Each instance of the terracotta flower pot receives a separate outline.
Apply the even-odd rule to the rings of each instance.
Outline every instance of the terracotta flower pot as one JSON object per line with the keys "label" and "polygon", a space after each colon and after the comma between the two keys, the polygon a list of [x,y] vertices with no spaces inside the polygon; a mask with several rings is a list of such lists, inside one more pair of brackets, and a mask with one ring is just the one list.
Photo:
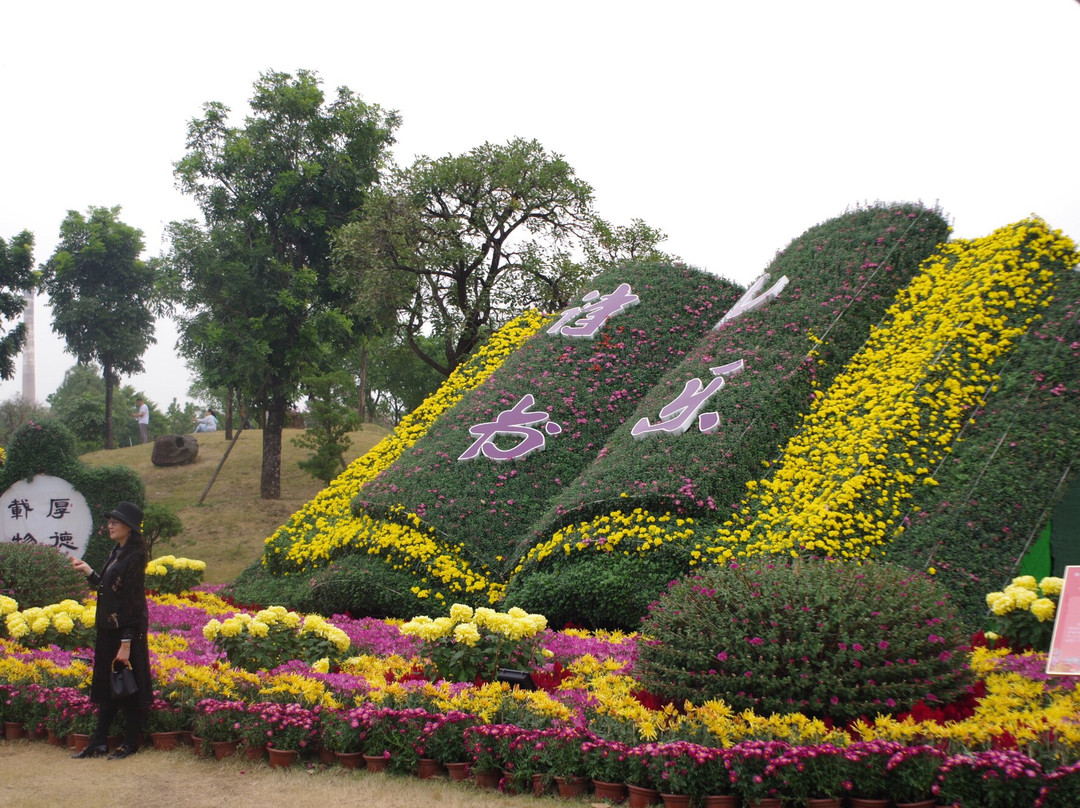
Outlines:
{"label": "terracotta flower pot", "polygon": [[445,764],[450,780],[460,782],[467,780],[469,776],[469,762],[451,762]]}
{"label": "terracotta flower pot", "polygon": [[936,804],[936,800],[930,799],[909,803],[895,803],[893,808],[935,808]]}
{"label": "terracotta flower pot", "polygon": [[334,752],[335,761],[343,768],[348,769],[356,769],[360,767],[363,762],[363,754],[360,752]]}
{"label": "terracotta flower pot", "polygon": [[67,744],[67,740],[66,736],[57,735],[53,730],[48,730],[48,744],[56,746],[64,746]]}
{"label": "terracotta flower pot", "polygon": [[748,803],[748,808],[782,808],[782,804],[780,798],[763,798],[756,801],[752,801]]}
{"label": "terracotta flower pot", "polygon": [[389,759],[381,755],[363,755],[367,771],[377,773],[386,771],[389,764]]}
{"label": "terracotta flower pot", "polygon": [[154,749],[165,751],[170,751],[176,748],[180,741],[180,732],[152,732],[150,736],[151,743]]}
{"label": "terracotta flower pot", "polygon": [[660,796],[665,808],[689,808],[690,802],[690,796],[682,794],[671,794],[661,793]]}
{"label": "terracotta flower pot", "polygon": [[230,741],[216,741],[211,743],[215,759],[222,760],[232,756],[236,754],[239,745],[238,741],[232,740]]}
{"label": "terracotta flower pot", "polygon": [[849,798],[849,808],[889,808],[891,801],[888,799],[873,799],[854,797]]}
{"label": "terracotta flower pot", "polygon": [[842,800],[838,798],[811,798],[806,801],[807,808],[841,808]]}
{"label": "terracotta flower pot", "polygon": [[90,734],[75,733],[69,734],[69,746],[75,753],[80,752],[88,746],[90,737]]}
{"label": "terracotta flower pot", "polygon": [[474,781],[477,786],[481,788],[492,789],[497,789],[502,778],[502,772],[498,770],[490,771],[474,772]]}
{"label": "terracotta flower pot", "polygon": [[555,776],[555,781],[557,785],[560,797],[564,799],[575,799],[587,793],[590,782],[588,778],[581,776],[566,777],[560,776]]}
{"label": "terracotta flower pot", "polygon": [[443,767],[440,761],[429,758],[419,758],[417,766],[417,777],[420,779],[428,779],[442,775]]}
{"label": "terracotta flower pot", "polygon": [[267,752],[269,756],[269,764],[271,768],[288,768],[294,765],[300,754],[295,750],[287,750],[268,747]]}
{"label": "terracotta flower pot", "polygon": [[550,790],[550,782],[546,782],[545,774],[536,773],[531,776],[532,788],[533,795],[537,797],[545,796]]}
{"label": "terracotta flower pot", "polygon": [[627,799],[628,794],[626,785],[622,783],[614,783],[592,779],[594,794],[596,800],[606,800],[616,804],[621,803]]}
{"label": "terracotta flower pot", "polygon": [[264,743],[263,745],[246,745],[244,750],[245,758],[250,761],[257,761],[262,760],[266,752],[266,747]]}
{"label": "terracotta flower pot", "polygon": [[12,721],[4,721],[4,736],[6,740],[11,741],[26,738],[25,728],[22,722]]}
{"label": "terracotta flower pot", "polygon": [[660,800],[660,792],[654,789],[628,784],[628,804],[629,808],[646,808],[649,806],[658,804]]}
{"label": "terracotta flower pot", "polygon": [[331,750],[320,747],[318,751],[320,763],[331,764],[336,761],[335,753]]}
{"label": "terracotta flower pot", "polygon": [[737,804],[737,798],[733,795],[707,795],[702,802],[703,808],[736,808]]}

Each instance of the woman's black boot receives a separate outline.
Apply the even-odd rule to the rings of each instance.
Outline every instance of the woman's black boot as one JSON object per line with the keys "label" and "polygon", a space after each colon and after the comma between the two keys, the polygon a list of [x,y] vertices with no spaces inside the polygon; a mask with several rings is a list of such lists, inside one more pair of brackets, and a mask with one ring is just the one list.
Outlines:
{"label": "woman's black boot", "polygon": [[84,759],[108,755],[108,748],[105,744],[94,745],[92,744],[87,746],[81,751],[70,756],[75,759]]}

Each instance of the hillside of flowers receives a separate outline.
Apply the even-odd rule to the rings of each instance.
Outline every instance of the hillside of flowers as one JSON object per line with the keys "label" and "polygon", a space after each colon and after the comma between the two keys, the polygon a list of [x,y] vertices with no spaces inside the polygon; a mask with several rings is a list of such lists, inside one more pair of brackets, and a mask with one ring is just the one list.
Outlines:
{"label": "hillside of flowers", "polygon": [[[948,225],[938,212],[915,205],[882,205],[854,211],[813,227],[782,250],[767,268],[770,285],[786,277],[787,285],[769,304],[748,312],[710,332],[683,361],[651,390],[633,415],[574,482],[567,485],[534,534],[544,538],[523,549],[508,594],[511,603],[527,604],[592,625],[628,625],[626,614],[642,614],[644,605],[669,581],[690,568],[689,524],[727,517],[744,494],[746,481],[760,475],[762,462],[774,459],[778,445],[794,433],[818,386],[827,385],[863,343],[897,293],[914,276],[921,262],[948,236]],[[719,428],[709,432],[693,427],[682,433],[632,437],[630,428],[642,418],[653,420],[689,379],[709,379],[711,367],[740,359],[745,366],[704,407],[719,414]],[[591,579],[606,581],[597,593],[581,594],[582,583]],[[617,557],[628,550],[634,558]]]}
{"label": "hillside of flowers", "polygon": [[[786,446],[770,477],[749,484],[750,494],[704,551],[721,563],[739,556],[807,554],[856,559],[889,554],[892,546],[904,547],[912,513],[929,512],[970,486],[954,482],[977,472],[973,463],[960,476],[951,462],[953,489],[942,493],[938,476],[962,438],[985,462],[1002,432],[963,432],[967,423],[980,421],[974,411],[995,398],[1004,368],[1015,359],[1014,368],[1023,364],[1015,349],[1030,334],[1036,334],[1061,281],[1069,293],[1077,257],[1074,244],[1035,219],[1001,229],[981,240],[952,242],[923,266],[921,274],[901,294],[869,341],[829,389],[815,401],[799,433]],[[945,553],[943,560],[965,556],[968,568],[983,576],[989,567],[983,559],[997,557],[999,570],[1015,562],[1023,546],[997,547],[996,553],[976,552],[969,546]],[[1069,456],[1080,446],[1076,429],[1053,433],[1052,442],[1064,444]],[[983,513],[999,513],[1002,503],[997,497],[982,500]],[[1044,507],[1056,493],[1050,486],[1034,496]],[[933,553],[926,554],[927,566],[934,566]],[[948,545],[956,537],[938,536]],[[1029,346],[1042,341],[1031,335]]]}
{"label": "hillside of flowers", "polygon": [[[401,612],[412,605],[429,569],[450,592],[460,595],[488,589],[488,581],[458,551],[430,534],[402,525],[389,525],[366,514],[352,515],[351,502],[361,488],[395,462],[408,447],[425,435],[439,417],[487,378],[516,350],[540,330],[549,318],[530,310],[504,326],[452,373],[446,382],[416,410],[404,417],[391,434],[353,463],[326,488],[290,518],[289,522],[267,539],[263,559],[245,573],[234,587],[239,595],[253,591],[263,597],[272,591],[277,601],[314,608],[330,606],[336,594],[309,577],[299,577],[297,573],[328,567],[334,559],[347,554],[350,574],[335,570],[338,597],[351,607],[372,613]],[[352,588],[353,575],[362,583]]]}
{"label": "hillside of flowers", "polygon": [[[668,705],[643,690],[635,674],[639,637],[616,632],[552,631],[538,615],[457,607],[444,624],[421,617],[412,623],[297,614],[280,607],[241,609],[208,591],[152,596],[150,645],[156,697],[146,728],[154,744],[179,731],[196,732],[202,755],[231,754],[237,741],[257,760],[274,750],[298,751],[312,773],[363,753],[404,774],[415,774],[422,758],[441,764],[468,762],[476,775],[497,771],[493,782],[508,790],[546,789],[553,778],[588,778],[702,798],[707,794],[732,794],[748,799],[775,795],[794,805],[811,796],[911,796],[974,805],[1070,805],[1080,772],[1080,696],[1072,680],[1045,676],[1045,655],[975,648],[966,659],[978,681],[964,698],[952,704],[921,704],[898,717],[866,716],[841,727],[796,713],[780,716],[731,711],[721,700]],[[85,649],[68,625],[92,625],[84,604],[59,605],[48,614],[24,614],[10,598],[0,598],[8,636],[0,638],[0,715],[11,737],[75,738],[88,732],[94,718],[86,694],[90,672]],[[531,669],[535,692],[485,678],[455,682],[436,669],[437,643],[454,634],[480,657],[486,637],[535,644],[540,664]],[[268,655],[264,666],[236,664],[255,647]],[[995,772],[971,785],[968,773]],[[995,797],[998,792],[1021,795],[1006,803]]]}
{"label": "hillside of flowers", "polygon": [[[962,497],[969,517],[968,534],[978,531],[984,519],[1001,519],[997,496],[971,499],[971,485],[997,455],[1010,427],[1002,422],[988,430],[967,429],[989,405],[1017,430],[1002,460],[1027,454],[1023,465],[1043,468],[1033,484],[1021,489],[1032,498],[1024,513],[1009,512],[1022,532],[1013,541],[1008,525],[978,537],[978,550],[942,530],[906,558],[936,571],[935,558],[941,558],[944,573],[964,582],[969,614],[980,611],[979,579],[995,568],[1004,579],[1059,493],[1080,443],[1074,402],[1049,402],[1058,419],[1047,433],[1048,419],[1033,410],[1018,409],[1016,398],[993,404],[1007,373],[1006,391],[1022,385],[1028,402],[1037,390],[1042,400],[1067,398],[1078,367],[1073,342],[1076,251],[1072,242],[1037,219],[1006,227],[983,239],[948,244],[924,263],[918,276],[902,291],[866,344],[830,386],[815,393],[813,404],[777,460],[764,462],[772,474],[745,482],[747,495],[717,532],[698,521],[637,507],[566,527],[535,547],[525,561],[550,568],[537,584],[526,581],[521,597],[511,591],[508,603],[532,603],[561,615],[579,578],[567,574],[568,558],[584,555],[605,562],[620,549],[643,556],[688,554],[688,565],[764,555],[815,555],[856,560],[883,556],[895,546],[903,555],[909,532],[917,537],[921,525],[911,525]],[[1059,378],[1041,387],[1039,362],[1054,368]],[[960,445],[968,465],[946,461]],[[1024,440],[1023,422],[1030,413],[1034,440]],[[999,491],[1010,487],[1000,474],[991,477]],[[1045,326],[1043,320],[1054,300],[1059,302]],[[938,474],[953,483],[942,493]]]}
{"label": "hillside of flowers", "polygon": [[1056,272],[1052,301],[1015,346],[997,374],[996,389],[976,406],[947,457],[934,473],[939,486],[917,490],[908,511],[903,541],[892,544],[888,557],[917,569],[934,568],[970,616],[980,614],[986,606],[981,595],[989,586],[1001,586],[1015,574],[1016,565],[1045,524],[1054,502],[1062,497],[1074,476],[1080,443],[1080,272]]}
{"label": "hillside of flowers", "polygon": [[[581,473],[664,374],[681,361],[738,298],[742,291],[733,283],[687,266],[631,265],[603,272],[588,285],[606,296],[624,287],[638,299],[607,319],[593,337],[569,336],[544,330],[526,342],[453,410],[447,412],[388,469],[364,487],[356,503],[356,511],[393,521],[414,522],[429,527],[452,544],[461,544],[467,557],[505,575],[531,543],[529,529],[550,507],[550,503]],[[476,440],[472,427],[488,422],[530,394],[535,400],[531,410],[543,412],[560,431],[548,435],[542,449],[522,457],[501,462],[484,456],[461,460]],[[508,448],[521,439],[506,437],[503,445]]]}

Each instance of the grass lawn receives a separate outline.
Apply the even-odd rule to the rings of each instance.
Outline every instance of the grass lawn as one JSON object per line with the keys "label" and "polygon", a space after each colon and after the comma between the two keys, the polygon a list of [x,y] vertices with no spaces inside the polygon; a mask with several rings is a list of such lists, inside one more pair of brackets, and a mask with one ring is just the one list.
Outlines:
{"label": "grass lawn", "polygon": [[[226,583],[261,556],[264,540],[325,486],[298,467],[297,462],[307,456],[307,451],[295,447],[291,441],[303,430],[285,429],[282,440],[281,500],[262,500],[259,496],[261,465],[262,430],[249,430],[241,433],[202,504],[198,504],[228,448],[224,431],[198,434],[199,454],[193,464],[161,468],[150,463],[152,444],[89,453],[81,457],[90,466],[123,465],[134,469],[145,483],[147,503],[171,505],[185,525],[182,533],[171,541],[154,545],[153,556],[168,554],[198,559],[207,563],[206,583]],[[366,424],[361,431],[351,433],[352,444],[345,457],[348,463],[366,452],[386,435],[385,428]]]}

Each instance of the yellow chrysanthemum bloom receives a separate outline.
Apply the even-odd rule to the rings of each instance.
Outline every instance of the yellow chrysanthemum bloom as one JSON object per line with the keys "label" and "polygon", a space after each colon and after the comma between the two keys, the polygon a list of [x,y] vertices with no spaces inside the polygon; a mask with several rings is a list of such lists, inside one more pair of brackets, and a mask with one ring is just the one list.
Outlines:
{"label": "yellow chrysanthemum bloom", "polygon": [[1036,592],[1038,587],[1035,577],[1030,575],[1028,575],[1015,577],[1012,581],[1011,586],[1022,587],[1031,590],[1032,592]]}
{"label": "yellow chrysanthemum bloom", "polygon": [[1030,612],[1041,622],[1045,622],[1053,619],[1056,611],[1055,603],[1047,597],[1036,599],[1030,606]]}
{"label": "yellow chrysanthemum bloom", "polygon": [[1038,597],[1037,593],[1033,590],[1026,587],[1027,586],[1013,584],[1005,588],[1004,593],[1012,598],[1016,605],[1016,608],[1024,610],[1029,609],[1031,605]]}
{"label": "yellow chrysanthemum bloom", "polygon": [[986,597],[987,605],[995,615],[1002,616],[1012,611],[1016,608],[1016,604],[1014,600],[1010,595],[1003,592],[991,592]]}
{"label": "yellow chrysanthemum bloom", "polygon": [[1053,595],[1060,595],[1063,589],[1064,581],[1061,577],[1048,576],[1043,578],[1039,583],[1039,588],[1044,596]]}
{"label": "yellow chrysanthemum bloom", "polygon": [[456,642],[463,643],[470,647],[476,646],[480,639],[480,634],[475,623],[463,623],[458,625],[454,629],[454,638]]}

